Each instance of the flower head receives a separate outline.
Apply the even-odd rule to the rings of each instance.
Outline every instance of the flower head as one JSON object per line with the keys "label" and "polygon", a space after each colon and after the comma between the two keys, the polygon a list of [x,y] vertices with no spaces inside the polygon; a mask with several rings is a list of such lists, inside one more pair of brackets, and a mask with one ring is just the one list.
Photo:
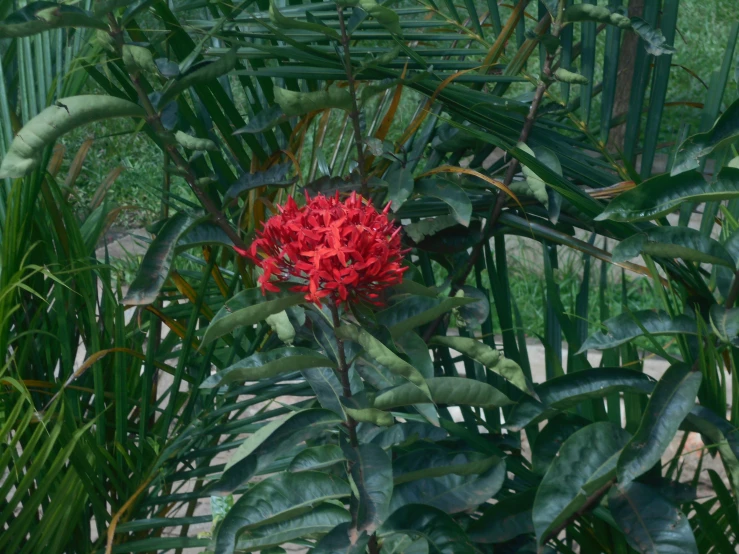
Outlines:
{"label": "flower head", "polygon": [[381,213],[355,193],[342,202],[337,192],[335,196],[327,197],[319,194],[311,199],[306,192],[306,205],[300,208],[290,196],[284,206],[279,206],[279,212],[268,220],[248,250],[237,249],[238,253],[251,259],[263,269],[263,275],[258,279],[263,291],[280,291],[275,283],[288,281],[296,283],[290,290],[305,293],[305,299],[320,305],[322,299],[329,297],[340,305],[362,301],[378,304],[379,292],[388,287],[399,283],[406,268],[400,265],[405,251],[401,249],[399,230],[387,217],[389,205]]}

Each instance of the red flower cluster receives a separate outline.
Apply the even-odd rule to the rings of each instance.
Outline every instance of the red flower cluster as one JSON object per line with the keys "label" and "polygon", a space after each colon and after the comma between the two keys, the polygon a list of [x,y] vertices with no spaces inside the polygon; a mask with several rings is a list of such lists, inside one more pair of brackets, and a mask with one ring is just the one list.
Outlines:
{"label": "red flower cluster", "polygon": [[290,196],[284,206],[279,206],[280,212],[267,221],[248,251],[236,248],[238,253],[251,259],[263,269],[264,274],[258,279],[263,291],[279,291],[274,282],[292,281],[298,283],[290,290],[306,293],[305,299],[320,305],[322,298],[329,297],[340,304],[364,301],[377,304],[380,291],[402,281],[402,274],[409,268],[400,266],[405,251],[401,250],[399,230],[387,217],[389,205],[379,214],[373,206],[354,193],[345,202],[340,201],[338,193],[332,197],[317,195],[311,199],[306,192],[306,205],[300,208]]}

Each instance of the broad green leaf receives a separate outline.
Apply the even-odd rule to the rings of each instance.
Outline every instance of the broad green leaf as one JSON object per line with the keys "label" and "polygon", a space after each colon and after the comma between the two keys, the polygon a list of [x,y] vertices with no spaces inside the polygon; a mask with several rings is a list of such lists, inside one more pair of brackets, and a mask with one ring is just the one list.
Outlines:
{"label": "broad green leaf", "polygon": [[332,368],[334,365],[332,362],[331,367],[315,367],[301,370],[301,373],[313,390],[319,402],[323,408],[333,411],[340,415],[345,412],[341,403],[341,397],[343,393],[342,386],[335,372]]}
{"label": "broad green leaf", "polygon": [[357,506],[357,529],[372,534],[378,526],[382,524],[389,514],[389,507],[393,491],[392,464],[390,458],[383,448],[376,444],[362,444],[355,448],[345,445],[343,449],[345,456],[350,463],[352,479],[359,494]]}
{"label": "broad green leaf", "polygon": [[637,17],[631,17],[631,23],[632,29],[643,39],[646,51],[653,56],[658,56],[666,54],[671,54],[675,53],[675,48],[667,43],[666,39],[660,29],[655,29],[642,19]]}
{"label": "broad green leaf", "polygon": [[[210,323],[205,332],[202,343],[204,346],[242,326],[251,326],[264,320],[269,316],[280,312],[290,307],[295,306],[304,301],[304,295],[292,293],[270,293],[266,296],[262,296],[258,289],[251,289],[240,293],[243,295],[229,301],[216,315]],[[251,301],[253,304],[246,304],[246,307],[240,307],[246,301]],[[231,306],[240,306],[235,309]]]}
{"label": "broad green leaf", "polygon": [[294,457],[289,466],[289,471],[294,472],[298,472],[322,469],[328,467],[345,460],[344,454],[339,446],[333,445],[324,445],[307,448]]}
{"label": "broad green leaf", "polygon": [[337,337],[345,340],[351,340],[360,344],[367,354],[388,369],[393,373],[401,376],[409,381],[411,388],[418,390],[421,395],[422,400],[412,403],[419,403],[431,398],[429,388],[420,372],[395,354],[387,347],[365,330],[354,326],[345,325],[336,329],[336,333]]}
{"label": "broad green leaf", "polygon": [[177,245],[180,239],[193,225],[198,219],[183,212],[179,212],[166,221],[149,247],[142,261],[135,278],[122,302],[126,305],[148,305],[154,302],[167,279],[173,262]]}
{"label": "broad green leaf", "polygon": [[218,151],[219,147],[210,139],[197,137],[188,134],[178,130],[175,134],[175,139],[178,144],[189,150],[202,151]]}
{"label": "broad green leaf", "polygon": [[[407,455],[403,461],[397,460],[394,465],[405,462],[403,469],[415,476],[428,470],[429,476],[413,479],[396,485],[393,494],[391,508],[396,509],[407,504],[422,504],[435,507],[447,513],[455,513],[469,510],[483,504],[499,491],[505,478],[505,462],[499,458],[485,460],[472,458],[466,454],[428,453],[421,451],[408,455],[417,457],[411,463]],[[489,467],[479,474],[469,473],[470,469],[481,469],[485,464]],[[483,463],[474,468],[469,467],[470,461]],[[434,475],[436,470],[447,471],[444,475]],[[458,466],[459,473],[451,469]]]}
{"label": "broad green leaf", "polygon": [[418,296],[414,295],[404,299],[376,314],[377,322],[389,328],[392,337],[400,337],[410,330],[433,321],[445,313],[453,309],[476,302],[476,298],[456,297],[432,298],[425,296]]}
{"label": "broad green leaf", "polygon": [[333,529],[316,543],[315,547],[311,550],[311,554],[365,554],[367,545],[369,541],[369,535],[365,532],[359,533],[351,527],[351,523],[347,522],[339,525]]}
{"label": "broad green leaf", "polygon": [[358,422],[369,423],[379,426],[386,427],[394,425],[394,420],[391,414],[372,408],[363,408],[355,409],[344,406],[344,410],[347,416]]}
{"label": "broad green leaf", "polygon": [[608,501],[610,511],[631,547],[641,554],[698,554],[698,549],[687,517],[663,497],[653,488],[639,482],[632,482],[627,485],[616,484],[610,491]]}
{"label": "broad green leaf", "polygon": [[705,132],[694,135],[686,139],[679,148],[670,173],[674,175],[699,167],[701,158],[705,157],[716,149],[735,140],[739,134],[739,100],[733,102],[722,114],[711,129]]}
{"label": "broad green leaf", "polygon": [[642,372],[621,368],[600,368],[589,370],[583,370],[551,379],[535,387],[541,402],[529,397],[524,397],[512,409],[506,421],[506,427],[513,431],[518,431],[529,425],[549,418],[566,409],[576,405],[582,401],[593,398],[601,398],[615,392],[631,392],[647,394],[653,391],[654,380]]}
{"label": "broad green leaf", "polygon": [[0,39],[24,37],[34,35],[52,29],[64,27],[87,28],[94,28],[107,31],[109,27],[105,22],[94,17],[91,13],[71,5],[39,1],[30,3],[23,8],[13,13],[0,23]]}
{"label": "broad green leaf", "polygon": [[231,72],[234,68],[237,62],[236,49],[231,49],[223,56],[215,60],[207,60],[198,64],[193,65],[187,72],[183,73],[175,80],[163,91],[158,103],[159,108],[166,106],[169,102],[173,100],[183,91],[192,86],[202,84],[207,84],[221,76]]}
{"label": "broad green leaf", "polygon": [[722,265],[734,269],[735,262],[720,243],[695,229],[686,227],[656,227],[630,237],[620,242],[613,250],[612,256],[613,262],[624,262],[630,259],[644,254],[657,257],[670,258],[678,258],[692,262]]}
{"label": "broad green leaf", "polygon": [[312,510],[314,506],[324,501],[346,497],[352,494],[349,485],[336,477],[316,471],[308,471],[297,473],[280,473],[256,484],[241,497],[228,512],[219,528],[216,537],[216,554],[232,554],[239,535],[248,529],[263,525],[274,524]]}
{"label": "broad green leaf", "polygon": [[406,225],[403,228],[405,232],[415,243],[419,243],[428,237],[432,236],[438,232],[458,224],[457,220],[452,215],[445,215],[437,217],[427,218],[417,222]]}
{"label": "broad green leaf", "polygon": [[466,192],[459,186],[450,180],[438,177],[433,178],[426,178],[420,179],[415,183],[414,192],[422,196],[427,196],[437,198],[446,203],[449,207],[451,214],[459,224],[468,227],[470,223],[472,214],[472,205]]}
{"label": "broad green leaf", "polygon": [[549,537],[550,533],[583,507],[593,495],[614,477],[619,453],[629,439],[629,433],[609,422],[598,422],[590,425],[576,432],[565,441],[540,483],[533,506],[533,522],[539,544],[543,544]]}
{"label": "broad green leaf", "polygon": [[442,554],[474,554],[475,550],[463,530],[449,515],[438,509],[428,506],[416,504],[408,504],[396,510],[377,532],[380,537],[384,537],[398,533],[424,537],[429,544],[431,552]]}
{"label": "broad green leaf", "polygon": [[725,419],[720,417],[711,409],[701,406],[695,406],[686,418],[686,422],[699,432],[710,440],[710,444],[716,445],[729,475],[735,495],[739,493],[739,430]]}
{"label": "broad green leaf", "polygon": [[391,202],[391,208],[393,212],[397,212],[407,199],[410,197],[414,190],[413,168],[396,163],[390,167],[382,179],[388,183],[388,189],[387,202]]}
{"label": "broad green leaf", "polygon": [[687,364],[679,363],[671,366],[656,385],[642,418],[641,424],[629,443],[624,449],[618,461],[618,476],[620,485],[625,485],[642,475],[660,461],[662,455],[670,444],[683,420],[695,405],[696,398],[702,377],[700,371],[693,371]]}
{"label": "broad green leaf", "polygon": [[225,369],[210,376],[201,384],[201,388],[213,388],[223,386],[234,382],[255,381],[266,379],[285,373],[317,367],[335,367],[334,363],[329,359],[319,354],[315,350],[302,347],[284,347],[264,352],[258,352],[233,364]]}
{"label": "broad green leaf", "polygon": [[311,511],[294,518],[277,523],[259,527],[242,535],[237,544],[237,552],[243,552],[264,551],[268,547],[292,542],[303,537],[327,533],[337,526],[351,521],[351,517],[348,511],[342,507],[327,502],[315,508]]}
{"label": "broad green leaf", "polygon": [[673,319],[665,312],[661,311],[644,310],[631,313],[623,313],[613,318],[606,320],[603,324],[606,328],[606,332],[600,331],[588,338],[578,352],[582,353],[590,349],[605,350],[628,342],[637,337],[645,335],[645,331],[650,335],[654,336],[678,334],[697,334],[697,327],[694,319],[686,315],[679,315]]}
{"label": "broad green leaf", "polygon": [[534,392],[527,380],[520,366],[513,361],[506,358],[495,349],[481,342],[471,338],[463,337],[457,337],[435,336],[430,343],[435,344],[440,344],[451,348],[461,353],[470,357],[508,380],[521,390],[530,394]]}
{"label": "broad green leaf", "polygon": [[396,486],[419,479],[439,477],[451,474],[462,476],[477,475],[485,472],[501,461],[495,456],[487,458],[469,453],[440,451],[433,448],[413,450],[408,454],[398,457],[393,463],[394,481]]}
{"label": "broad green leaf", "polygon": [[[496,408],[514,403],[507,396],[489,384],[471,379],[459,377],[438,377],[426,380],[431,399],[435,404],[456,405],[466,405],[487,408]],[[375,408],[385,410],[427,402],[428,398],[424,393],[412,384],[407,383],[380,393],[376,398],[374,404]]]}
{"label": "broad green leaf", "polygon": [[286,187],[291,185],[295,182],[295,178],[288,178],[287,175],[294,165],[290,162],[275,165],[264,171],[253,173],[246,173],[230,186],[225,195],[224,200],[229,200],[237,197],[247,191],[260,187],[269,186]]}
{"label": "broad green leaf", "polygon": [[122,55],[124,64],[129,72],[134,73],[141,71],[158,77],[159,73],[159,69],[155,63],[151,52],[149,49],[142,46],[127,44],[123,46]]}
{"label": "broad green leaf", "polygon": [[563,20],[566,23],[572,22],[591,21],[614,25],[621,28],[627,28],[631,27],[631,20],[627,17],[620,14],[611,12],[607,7],[586,3],[569,5],[564,11]]}
{"label": "broad green leaf", "polygon": [[429,543],[423,538],[416,538],[406,535],[395,534],[383,540],[382,547],[380,554],[429,554]]}
{"label": "broad green leaf", "polygon": [[384,448],[388,448],[392,446],[412,444],[417,441],[423,441],[434,442],[444,440],[448,435],[447,431],[439,427],[426,423],[416,422],[398,423],[390,428],[383,431],[373,438],[372,442]]}
{"label": "broad green leaf", "polygon": [[274,90],[275,100],[286,116],[297,116],[313,111],[333,108],[340,109],[347,111],[351,110],[351,96],[347,89],[338,87],[337,85],[332,85],[326,90],[311,92],[299,92],[277,87]]}
{"label": "broad green leaf", "polygon": [[82,125],[105,119],[120,117],[142,117],[146,115],[144,109],[131,101],[116,97],[103,95],[81,95],[60,99],[26,123],[13,139],[9,149],[0,166],[0,178],[16,178],[25,176],[35,169],[41,163],[44,149],[52,144],[63,135]]}
{"label": "broad green leaf", "polygon": [[506,542],[520,535],[534,533],[534,527],[532,517],[532,508],[537,491],[536,487],[520,493],[501,499],[495,504],[484,511],[481,517],[473,522],[467,530],[470,540],[476,543],[493,544]]}
{"label": "broad green leaf", "polygon": [[188,249],[210,245],[222,245],[230,248],[233,247],[233,241],[229,238],[221,227],[214,223],[209,221],[200,221],[189,228],[176,244],[176,252],[180,252]]}
{"label": "broad green leaf", "polygon": [[538,434],[531,448],[532,450],[531,460],[534,472],[540,475],[544,475],[556,457],[561,446],[565,440],[588,424],[588,420],[564,413],[557,416],[549,420],[546,425]]}
{"label": "broad green leaf", "polygon": [[[374,18],[389,31],[394,34],[398,35],[402,35],[402,29],[399,20],[399,16],[391,9],[383,5],[379,4],[374,0],[358,0],[359,7],[372,17]],[[354,3],[353,1],[349,3]]]}
{"label": "broad green leaf", "polygon": [[707,182],[701,173],[694,171],[689,171],[675,175],[663,174],[644,181],[636,187],[621,194],[611,201],[603,212],[594,219],[599,220],[610,220],[630,222],[651,220],[672,212],[684,202],[701,202],[718,201],[739,198],[739,169],[724,168],[715,182]]}
{"label": "broad green leaf", "polygon": [[739,347],[739,307],[728,309],[715,303],[710,310],[710,319],[713,330],[724,343],[733,345]]}

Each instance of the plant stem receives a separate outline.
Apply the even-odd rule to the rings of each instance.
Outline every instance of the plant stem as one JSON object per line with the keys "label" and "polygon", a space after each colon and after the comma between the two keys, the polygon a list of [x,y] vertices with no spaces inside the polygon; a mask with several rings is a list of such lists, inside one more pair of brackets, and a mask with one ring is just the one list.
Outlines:
{"label": "plant stem", "polygon": [[[337,353],[339,369],[339,374],[343,391],[343,396],[350,399],[352,395],[349,377],[349,371],[346,359],[343,340],[336,336],[335,337],[337,344]],[[351,446],[357,448],[359,444],[356,433],[356,427],[357,423],[354,419],[347,415],[347,419],[346,426],[349,432]],[[329,305],[332,315],[334,329],[337,329],[341,323],[338,308],[336,301],[332,300]]]}
{"label": "plant stem", "polygon": [[344,56],[344,63],[352,104],[352,110],[349,116],[352,122],[353,127],[355,144],[357,152],[357,160],[358,168],[361,179],[361,193],[363,197],[368,198],[368,178],[365,163],[363,141],[360,122],[360,114],[357,100],[356,87],[356,83],[351,65],[350,46],[350,37],[347,31],[342,7],[337,4],[337,9]]}
{"label": "plant stem", "polygon": [[726,300],[725,307],[728,309],[733,307],[736,300],[739,295],[739,271],[737,271],[734,276],[733,282]]}
{"label": "plant stem", "polygon": [[[129,75],[140,102],[147,114],[147,122],[159,136],[166,136],[172,140],[165,140],[164,149],[174,164],[179,168],[185,171],[185,179],[205,210],[209,213],[215,222],[231,240],[236,247],[246,249],[247,245],[243,242],[238,233],[231,225],[224,214],[215,204],[205,191],[201,189],[197,183],[197,176],[179,151],[171,133],[165,129],[161,122],[159,113],[153,105],[141,84],[138,72],[133,72]],[[115,41],[117,53],[122,57],[124,43],[123,38],[123,32],[114,16],[109,13],[108,17],[111,29],[111,35]]]}

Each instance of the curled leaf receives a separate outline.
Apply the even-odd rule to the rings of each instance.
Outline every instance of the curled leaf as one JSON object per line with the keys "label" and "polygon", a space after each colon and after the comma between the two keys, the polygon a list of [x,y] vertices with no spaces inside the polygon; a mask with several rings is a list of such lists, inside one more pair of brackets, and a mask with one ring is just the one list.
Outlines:
{"label": "curled leaf", "polygon": [[335,85],[331,85],[327,90],[311,92],[298,92],[276,87],[274,90],[275,100],[286,116],[295,116],[317,110],[336,108],[350,111],[352,106],[351,97],[348,90],[340,88]]}

